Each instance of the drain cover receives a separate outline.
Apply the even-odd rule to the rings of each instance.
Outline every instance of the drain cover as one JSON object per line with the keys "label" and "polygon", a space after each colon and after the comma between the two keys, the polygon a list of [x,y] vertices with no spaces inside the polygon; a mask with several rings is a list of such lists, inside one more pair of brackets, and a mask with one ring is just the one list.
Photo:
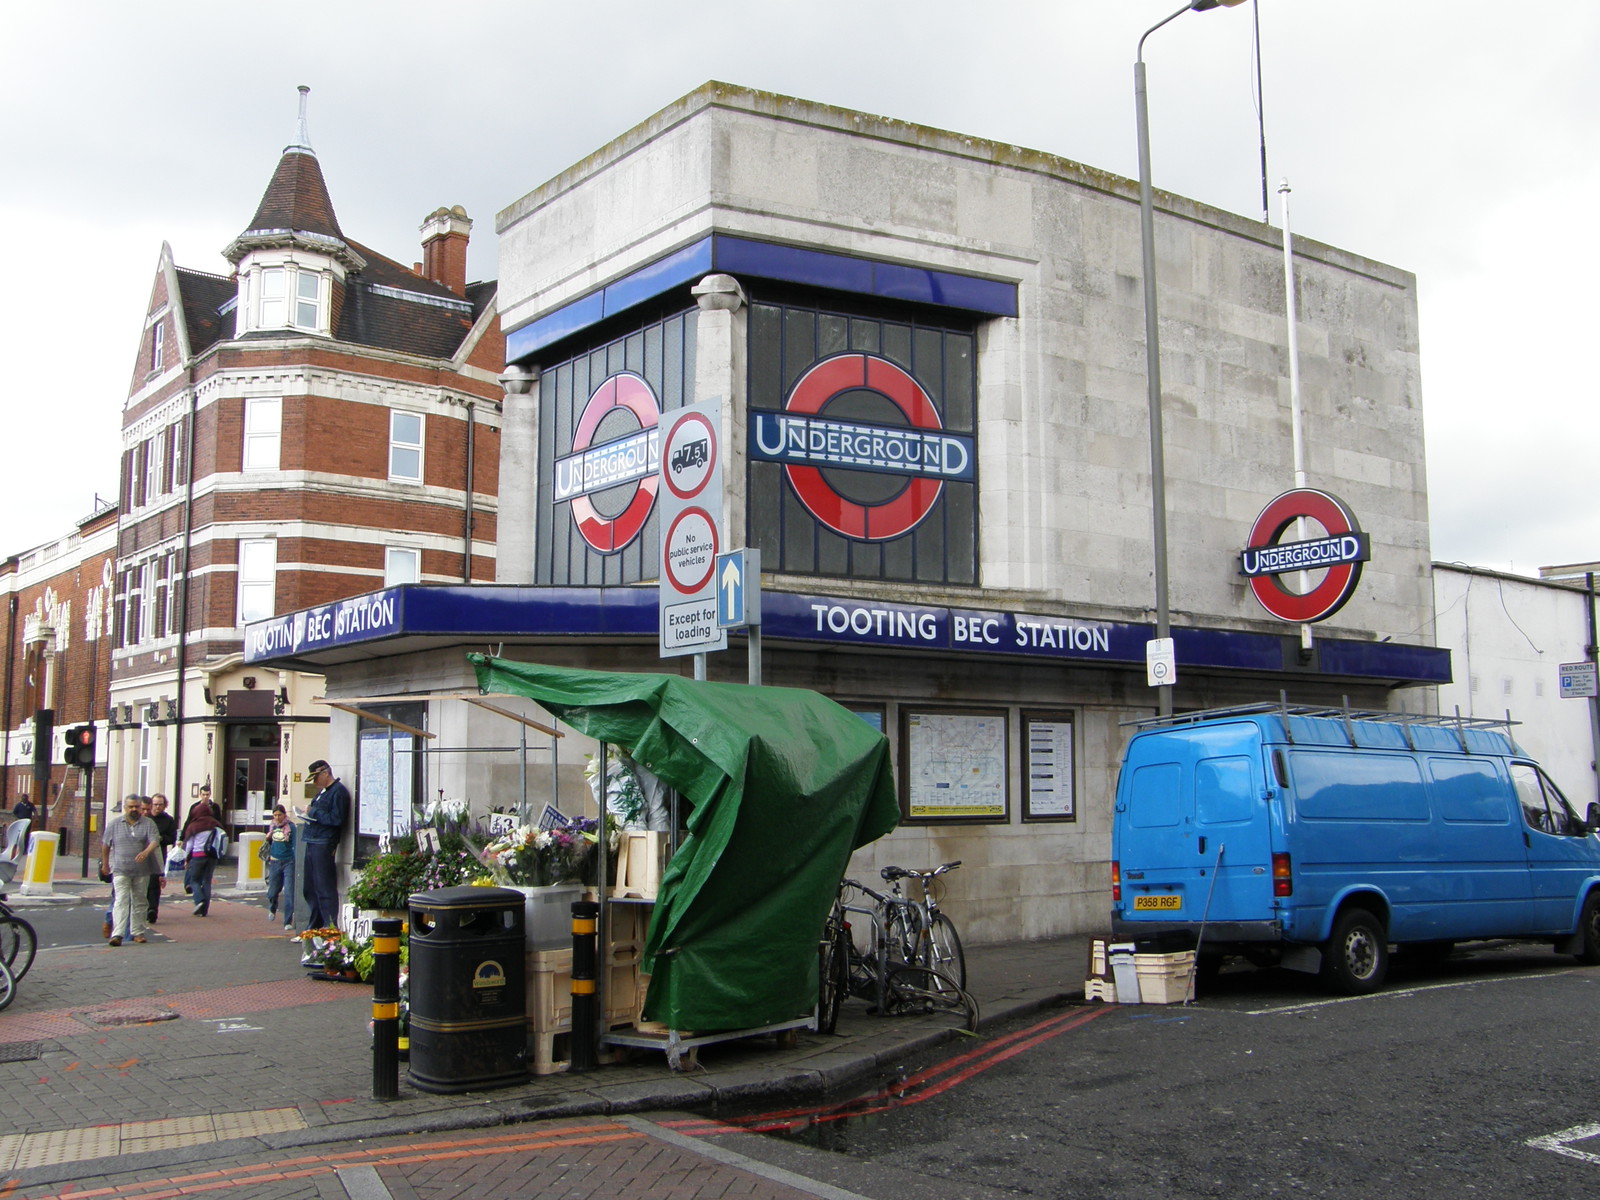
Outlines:
{"label": "drain cover", "polygon": [[54,1043],[45,1041],[0,1043],[0,1063],[12,1063],[29,1061],[37,1059],[54,1046]]}

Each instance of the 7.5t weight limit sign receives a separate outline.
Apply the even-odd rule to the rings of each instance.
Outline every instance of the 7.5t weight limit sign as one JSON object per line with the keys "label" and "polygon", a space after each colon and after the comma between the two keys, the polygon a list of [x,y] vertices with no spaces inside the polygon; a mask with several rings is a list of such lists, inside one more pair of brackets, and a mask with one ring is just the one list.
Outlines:
{"label": "7.5t weight limit sign", "polygon": [[662,417],[660,513],[660,655],[664,658],[726,649],[727,633],[717,622],[715,560],[723,541],[720,523],[723,500],[722,459],[719,442],[721,401],[717,398],[667,414]]}

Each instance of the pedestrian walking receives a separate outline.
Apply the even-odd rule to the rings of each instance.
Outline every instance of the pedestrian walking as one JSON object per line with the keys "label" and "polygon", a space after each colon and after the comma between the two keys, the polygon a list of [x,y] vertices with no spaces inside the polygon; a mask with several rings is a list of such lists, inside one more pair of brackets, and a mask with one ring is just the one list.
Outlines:
{"label": "pedestrian walking", "polygon": [[181,833],[186,852],[185,887],[191,893],[194,905],[193,915],[199,917],[208,916],[213,871],[219,855],[218,838],[223,836],[218,820],[213,814],[213,806],[205,802],[194,805]]}
{"label": "pedestrian walking", "polygon": [[168,799],[164,794],[156,793],[149,798],[149,818],[156,826],[161,838],[160,856],[162,868],[150,877],[147,895],[147,921],[151,924],[157,923],[162,892],[166,885],[165,863],[167,855],[177,839],[177,826],[175,818],[167,811]]}
{"label": "pedestrian walking", "polygon": [[186,816],[184,824],[185,828],[198,812],[204,811],[209,813],[214,821],[220,826],[223,816],[221,808],[211,797],[211,788],[209,784],[203,784],[199,789],[198,797]]}
{"label": "pedestrian walking", "polygon": [[316,760],[307,767],[310,778],[320,789],[306,810],[296,810],[296,815],[303,820],[302,838],[304,845],[305,876],[303,893],[308,906],[309,928],[326,928],[334,925],[338,916],[335,855],[350,810],[351,798],[349,791],[334,775],[326,760]]}
{"label": "pedestrian walking", "polygon": [[279,804],[273,808],[272,820],[260,852],[266,863],[267,897],[269,908],[269,919],[276,919],[280,898],[284,909],[284,932],[293,932],[294,923],[295,827],[290,823],[285,805]]}
{"label": "pedestrian walking", "polygon": [[122,818],[109,824],[102,837],[101,872],[111,874],[113,887],[113,911],[109,941],[110,946],[120,946],[125,938],[137,943],[146,943],[146,875],[159,869],[160,835],[154,823],[144,816],[141,797],[129,796],[124,800]]}

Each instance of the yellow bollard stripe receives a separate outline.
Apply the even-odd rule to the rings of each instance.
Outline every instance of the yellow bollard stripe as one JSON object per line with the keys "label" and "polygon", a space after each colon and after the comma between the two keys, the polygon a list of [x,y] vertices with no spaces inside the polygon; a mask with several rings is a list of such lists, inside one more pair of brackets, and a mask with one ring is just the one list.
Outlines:
{"label": "yellow bollard stripe", "polygon": [[373,938],[373,954],[399,954],[399,938],[395,936],[381,936]]}
{"label": "yellow bollard stripe", "polygon": [[373,1006],[373,1020],[397,1020],[399,1015],[399,1006],[397,1002],[391,1003],[381,1003],[374,1001]]}
{"label": "yellow bollard stripe", "polygon": [[575,996],[582,995],[593,995],[596,991],[596,984],[594,980],[572,979],[571,984],[571,994]]}
{"label": "yellow bollard stripe", "polygon": [[573,918],[572,933],[579,935],[593,934],[597,932],[597,920],[590,918]]}

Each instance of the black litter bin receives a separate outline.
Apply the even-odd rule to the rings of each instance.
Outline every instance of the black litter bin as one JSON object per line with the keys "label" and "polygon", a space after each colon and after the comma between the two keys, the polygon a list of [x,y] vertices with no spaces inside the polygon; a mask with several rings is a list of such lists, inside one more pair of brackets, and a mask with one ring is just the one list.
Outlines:
{"label": "black litter bin", "polygon": [[525,1001],[524,895],[508,889],[461,886],[414,894],[409,899],[410,1082],[421,1090],[438,1093],[460,1092],[524,1082],[528,1079]]}

